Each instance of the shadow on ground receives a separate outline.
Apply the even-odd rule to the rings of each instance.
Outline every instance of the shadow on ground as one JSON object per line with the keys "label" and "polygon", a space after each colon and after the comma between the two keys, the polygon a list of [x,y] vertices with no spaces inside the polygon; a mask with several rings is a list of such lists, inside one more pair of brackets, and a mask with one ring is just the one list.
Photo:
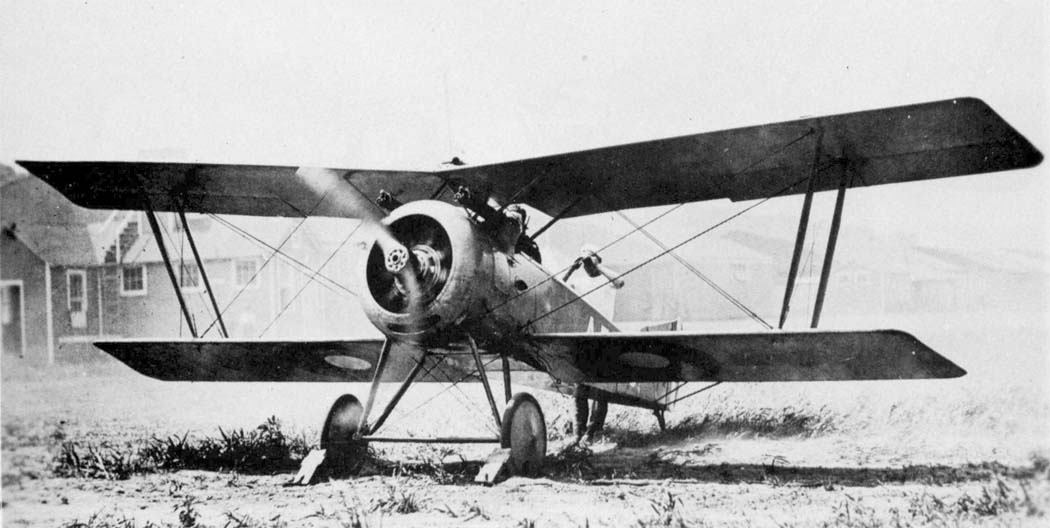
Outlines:
{"label": "shadow on ground", "polygon": [[765,464],[743,463],[711,463],[663,459],[664,453],[630,448],[616,448],[600,453],[591,453],[585,448],[571,448],[547,458],[546,475],[553,480],[585,482],[673,479],[717,483],[762,483],[779,485],[824,486],[876,486],[884,484],[916,483],[934,485],[999,478],[1030,478],[1046,473],[1046,468],[1037,462],[1027,466],[1006,466],[995,462],[953,465],[911,465],[899,467],[834,467],[789,465],[774,458]]}
{"label": "shadow on ground", "polygon": [[[922,464],[897,467],[835,467],[790,465],[774,456],[768,463],[704,463],[702,449],[689,451],[691,461],[668,455],[678,455],[682,452],[617,447],[599,452],[571,445],[546,457],[543,473],[545,478],[556,481],[599,485],[613,483],[628,484],[632,481],[647,484],[654,480],[677,480],[728,484],[755,483],[811,487],[856,486],[869,487],[887,484],[906,484],[941,485],[964,482],[993,480],[997,478],[1028,479],[1038,477],[1050,480],[1050,474],[1044,461],[1038,460],[1027,466],[1008,466],[996,462],[970,463],[956,465]],[[482,465],[474,461],[404,463],[376,460],[362,475],[410,475],[427,477],[441,484],[470,484]]]}

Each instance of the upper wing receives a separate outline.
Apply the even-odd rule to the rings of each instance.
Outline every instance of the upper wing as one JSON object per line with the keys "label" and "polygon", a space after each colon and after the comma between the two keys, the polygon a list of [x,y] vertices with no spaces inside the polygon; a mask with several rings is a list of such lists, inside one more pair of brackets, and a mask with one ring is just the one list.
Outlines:
{"label": "upper wing", "polygon": [[[368,202],[376,197],[380,189],[386,190],[403,202],[429,198],[445,181],[434,173],[335,169],[325,171],[353,185],[329,196],[330,187],[335,179],[315,179],[316,170],[281,166],[273,166],[138,162],[88,162],[17,161],[22,166],[48,183],[78,205],[90,208],[145,210],[148,205],[157,211],[177,211],[180,205],[185,212],[297,217],[318,216],[361,218],[368,215],[362,208],[375,207]],[[347,204],[347,196],[357,199]]]}
{"label": "upper wing", "polygon": [[870,331],[821,331],[724,334],[704,334],[677,332],[659,332],[588,334],[551,334],[531,336],[519,350],[519,357],[565,382],[729,381],[744,382],[950,378],[964,375],[965,371],[905,332],[894,330]]}
{"label": "upper wing", "polygon": [[[834,189],[848,166],[853,174],[851,186],[867,186],[1029,167],[1040,163],[1042,155],[980,99],[964,98],[728,130],[446,171],[438,173],[336,169],[327,170],[351,184],[356,194],[366,202],[385,190],[402,202],[432,197],[444,186],[464,184],[505,200],[521,201],[553,215],[572,205],[565,217],[623,209],[726,198],[742,200],[806,192],[818,136],[821,140],[815,190]],[[333,200],[294,167],[128,162],[17,162],[84,208],[143,209],[148,200],[156,211],[174,211],[181,204],[185,211],[273,216],[309,216],[362,217],[367,203],[346,204],[345,199]]]}
{"label": "upper wing", "polygon": [[572,205],[565,216],[576,216],[614,210],[726,198],[736,201],[806,192],[818,136],[821,140],[815,191],[835,189],[848,165],[853,175],[851,186],[868,186],[1006,170],[1037,165],[1043,156],[984,102],[970,97],[950,100],[748,127],[461,169],[443,174],[476,187],[489,186],[497,196],[512,197],[553,215]]}

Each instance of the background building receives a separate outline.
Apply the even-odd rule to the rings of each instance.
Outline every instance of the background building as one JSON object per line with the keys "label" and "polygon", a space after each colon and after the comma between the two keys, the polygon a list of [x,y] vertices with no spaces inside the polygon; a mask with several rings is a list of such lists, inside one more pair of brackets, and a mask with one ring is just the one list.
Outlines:
{"label": "background building", "polygon": [[[0,246],[0,277],[2,284],[3,353],[5,358],[17,356],[34,363],[89,360],[99,354],[89,343],[94,340],[127,337],[190,337],[189,331],[156,242],[143,213],[131,211],[90,211],[75,206],[41,181],[33,177],[7,178],[0,191],[2,206]],[[228,216],[188,215],[187,220],[231,338],[330,337],[356,335],[372,329],[360,312],[351,283],[353,266],[350,236],[357,222],[327,219],[277,219]],[[157,214],[184,298],[198,331],[208,337],[220,337],[215,313],[204,287],[204,278],[193,258],[184,230],[174,214]]]}

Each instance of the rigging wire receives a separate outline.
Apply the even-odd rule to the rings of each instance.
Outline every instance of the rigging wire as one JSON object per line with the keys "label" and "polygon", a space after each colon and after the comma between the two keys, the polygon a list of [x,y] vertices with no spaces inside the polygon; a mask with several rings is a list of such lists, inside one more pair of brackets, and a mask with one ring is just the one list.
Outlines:
{"label": "rigging wire", "polygon": [[[216,215],[211,215],[226,227],[238,234],[247,240],[277,253],[277,255],[294,269],[303,275],[313,274],[316,270],[305,263],[269,244],[229,221]],[[334,290],[333,286],[354,297],[358,294],[344,285],[320,272],[317,276],[327,282],[320,283],[330,290],[336,293],[341,293]]]}
{"label": "rigging wire", "polygon": [[[281,248],[285,245],[312,214],[324,201],[333,187],[329,187],[319,198],[311,209],[293,228],[288,234],[265,260],[262,264],[219,313],[221,317],[247,289],[250,284],[252,284],[262,271],[280,251]],[[200,335],[203,337],[212,328],[217,324],[219,317],[216,317]],[[228,228],[231,224],[223,219],[222,221]],[[219,219],[218,215],[210,213],[208,214],[214,218]]]}
{"label": "rigging wire", "polygon": [[[742,169],[731,174],[731,176],[736,176],[744,173],[774,156],[779,154],[805,138],[816,133],[815,129],[811,128],[796,138],[771,151],[757,160],[749,164]],[[548,278],[536,283],[499,304],[487,310],[483,315],[488,315],[526,294],[561,275],[575,264],[571,263],[556,272],[548,274]],[[691,202],[683,202],[675,205],[640,225],[640,229],[650,225]],[[595,253],[599,254],[637,232],[639,229],[633,229],[599,248]],[[778,192],[776,196],[792,188],[808,178],[808,177]],[[596,194],[591,196],[600,199]],[[761,202],[767,201],[770,197]]]}
{"label": "rigging wire", "polygon": [[[758,207],[809,179],[811,176],[806,176],[780,190],[776,193],[761,200],[743,209],[673,246],[636,265],[619,275],[619,277],[623,277],[643,267],[665,255],[691,242],[721,226]],[[611,282],[607,280],[597,286],[563,303],[541,315],[528,321],[519,328],[523,329],[580,300]]]}
{"label": "rigging wire", "polygon": [[[465,409],[476,419],[485,424],[489,424],[489,431],[498,433],[490,427],[495,424],[490,420],[485,419],[484,415],[487,411],[483,411],[479,409],[476,400],[471,399],[459,385],[459,383],[453,383],[452,387],[458,392],[459,396],[456,396],[456,392],[450,392],[459,402],[461,406]],[[451,383],[452,379],[452,374],[448,373],[445,369],[440,367],[444,363],[443,359],[435,366]],[[487,376],[487,372],[478,373],[479,376]]]}
{"label": "rigging wire", "polygon": [[336,248],[308,279],[307,282],[300,287],[293,297],[283,306],[271,321],[261,332],[258,337],[262,338],[266,333],[280,318],[290,306],[294,303],[310,284],[316,281],[316,277],[320,274],[329,263],[342,249],[360,228],[365,223],[359,222],[349,233]]}
{"label": "rigging wire", "polygon": [[768,330],[773,330],[772,326],[731,294],[705,275],[697,268],[688,261],[676,253],[668,249],[666,245],[645,229],[640,227],[622,211],[617,210],[616,213],[627,222],[652,241],[662,250],[669,254],[680,263],[729,302],[746,314],[750,318],[766,328]]}
{"label": "rigging wire", "polygon": [[[451,383],[451,384],[432,396],[427,400],[409,410],[399,414],[397,417],[393,417],[387,422],[387,426],[397,423],[445,393],[450,390],[456,385],[475,375],[474,371],[470,371]],[[500,359],[498,357],[488,361],[482,366],[487,371],[488,366]]]}
{"label": "rigging wire", "polygon": [[[551,280],[555,280],[559,276],[570,269],[576,263],[572,263],[553,273],[549,273],[547,278],[538,282],[499,304],[491,308],[483,315],[487,315],[492,313]],[[641,225],[641,227],[647,226],[657,221],[686,204],[687,203],[679,203],[646,222]],[[633,230],[619,237],[595,251],[595,253],[600,253],[625,239],[637,231]]]}

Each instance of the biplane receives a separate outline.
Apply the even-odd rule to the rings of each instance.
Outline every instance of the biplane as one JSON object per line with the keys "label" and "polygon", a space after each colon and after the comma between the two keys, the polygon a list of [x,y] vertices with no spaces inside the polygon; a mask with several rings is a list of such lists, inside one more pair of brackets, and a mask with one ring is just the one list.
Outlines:
{"label": "biplane", "polygon": [[[490,482],[511,474],[536,474],[546,453],[546,424],[539,403],[528,393],[511,394],[512,373],[523,371],[550,375],[549,387],[572,394],[577,402],[576,433],[601,426],[608,403],[652,409],[661,425],[668,406],[698,391],[680,396],[684,383],[758,382],[927,379],[961,377],[965,371],[912,336],[899,330],[825,331],[817,330],[848,189],[1033,167],[1042,161],[1042,153],[984,103],[972,97],[747,127],[477,166],[464,165],[457,159],[435,172],[186,163],[87,161],[21,161],[17,162],[80,206],[93,208],[145,210],[174,284],[175,274],[154,213],[177,212],[195,252],[184,212],[307,217],[315,215],[359,219],[373,231],[358,270],[362,309],[383,338],[331,340],[271,340],[198,337],[177,285],[175,290],[194,339],[108,339],[94,344],[141,374],[169,381],[371,382],[364,400],[348,394],[337,398],[326,417],[313,467],[298,477],[307,482],[317,465],[333,468],[350,466],[370,442],[487,442],[500,445],[477,478]],[[561,219],[627,209],[726,199],[758,203],[789,195],[804,195],[777,328],[746,333],[661,330],[625,332],[587,301],[594,289],[576,292],[565,283],[569,275],[580,270],[600,283],[619,285],[631,272],[680,246],[667,247],[635,267],[617,274],[601,264],[601,249],[586,249],[567,269],[547,269],[536,240]],[[438,365],[482,386],[499,436],[412,438],[382,436],[383,425],[412,383],[443,380],[432,374]],[[783,331],[802,254],[813,195],[834,190],[836,200],[809,331]],[[401,382],[397,390],[376,415],[379,383]],[[547,214],[549,222],[530,230],[523,205]],[[499,406],[489,378],[501,374],[504,406]],[[699,230],[687,242],[714,228]]]}

